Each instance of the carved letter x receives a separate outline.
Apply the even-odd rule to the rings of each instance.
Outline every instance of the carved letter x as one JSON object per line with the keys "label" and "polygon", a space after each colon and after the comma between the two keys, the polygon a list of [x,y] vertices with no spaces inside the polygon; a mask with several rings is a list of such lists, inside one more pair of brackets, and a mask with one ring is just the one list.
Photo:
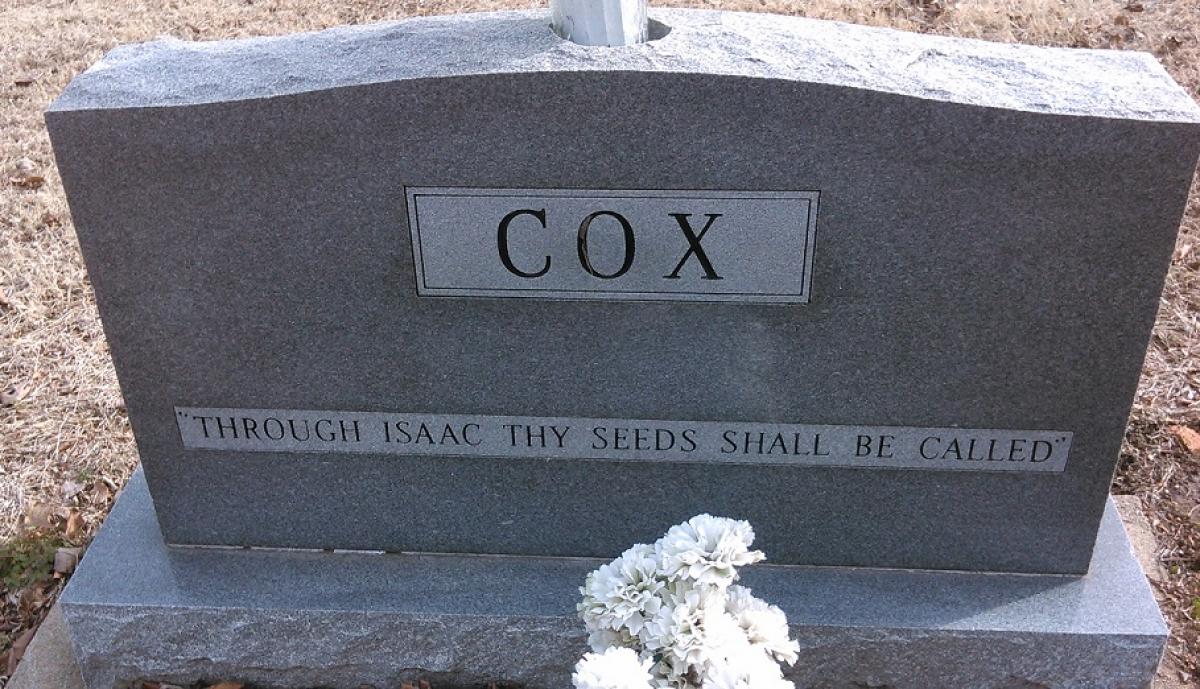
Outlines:
{"label": "carved letter x", "polygon": [[722,214],[705,214],[708,219],[704,226],[697,235],[692,228],[689,221],[691,214],[671,213],[678,223],[689,244],[688,250],[683,256],[673,271],[664,277],[668,279],[678,279],[680,271],[691,256],[695,255],[706,274],[701,279],[718,280],[724,279],[716,271],[701,245],[701,241],[713,224]]}

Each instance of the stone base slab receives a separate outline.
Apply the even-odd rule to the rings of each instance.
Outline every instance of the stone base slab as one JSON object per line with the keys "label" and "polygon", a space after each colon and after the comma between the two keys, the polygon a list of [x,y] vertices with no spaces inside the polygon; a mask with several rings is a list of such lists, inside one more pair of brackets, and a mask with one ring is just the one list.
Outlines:
{"label": "stone base slab", "polygon": [[[573,613],[580,583],[598,561],[585,559],[180,548],[164,546],[144,478],[140,471],[131,480],[62,597],[62,609],[88,689],[107,689],[142,678],[182,684],[229,679],[264,687],[392,688],[404,681],[424,677],[438,686],[471,686],[504,681],[530,688],[568,689],[570,670],[585,647],[582,626]],[[1150,684],[1168,633],[1111,501],[1100,531],[1090,575],[1083,577],[771,566],[750,567],[743,582],[786,611],[802,647],[801,659],[789,674],[800,689],[1143,689]]]}

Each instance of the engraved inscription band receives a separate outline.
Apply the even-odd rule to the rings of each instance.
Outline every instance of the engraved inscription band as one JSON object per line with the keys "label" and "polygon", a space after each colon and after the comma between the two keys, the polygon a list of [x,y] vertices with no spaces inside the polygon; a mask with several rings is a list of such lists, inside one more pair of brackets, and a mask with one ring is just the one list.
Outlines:
{"label": "engraved inscription band", "polygon": [[839,426],[771,423],[504,416],[176,407],[175,413],[184,448],[250,452],[310,452],[506,458],[538,458],[659,462],[769,464],[812,466],[1022,472],[1064,472],[1073,435],[1069,432],[866,426]]}
{"label": "engraved inscription band", "polygon": [[474,189],[443,187],[412,187],[405,189],[418,293],[423,296],[548,298],[552,299],[714,301],[749,303],[807,303],[810,298],[818,191],[687,191],[520,189]]}

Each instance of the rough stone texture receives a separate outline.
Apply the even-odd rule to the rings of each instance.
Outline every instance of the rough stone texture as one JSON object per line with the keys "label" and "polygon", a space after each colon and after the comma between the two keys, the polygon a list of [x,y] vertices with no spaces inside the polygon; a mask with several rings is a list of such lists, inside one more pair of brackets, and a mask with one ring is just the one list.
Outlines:
{"label": "rough stone texture", "polygon": [[60,605],[56,604],[47,615],[39,627],[35,636],[28,646],[16,670],[5,685],[6,689],[85,689],[78,665],[76,661]]}
{"label": "rough stone texture", "polygon": [[[570,669],[585,645],[574,611],[578,585],[598,561],[590,559],[337,553],[164,546],[141,472],[131,481],[62,597],[62,607],[89,688],[109,689],[118,681],[152,678],[182,683],[223,677],[269,687],[394,687],[404,679],[424,677],[461,685],[492,680],[516,681],[532,689],[568,687]],[[1105,515],[1090,576],[1075,577],[782,566],[748,568],[744,583],[785,610],[804,649],[791,675],[800,689],[941,689],[1144,689],[1157,664],[1168,632],[1133,556],[1116,512],[1110,506]]]}
{"label": "rough stone texture", "polygon": [[[71,84],[46,117],[163,531],[169,542],[536,555],[609,556],[701,511],[751,519],[763,547],[780,563],[1070,573],[1086,570],[1200,143],[1200,111],[1148,55],[1010,46],[779,17],[672,10],[655,15],[672,31],[641,47],[587,49],[555,38],[544,14],[497,14],[425,19],[288,37],[208,44],[169,41],[119,49]],[[418,298],[404,203],[405,186],[517,188],[820,190],[811,302],[802,306]],[[805,423],[1064,431],[1076,434],[1065,474],[1019,474],[553,460],[276,454],[184,449],[174,421],[174,405],[190,406]],[[464,260],[478,260],[490,248],[463,246]]]}
{"label": "rough stone texture", "polygon": [[1158,558],[1157,545],[1152,527],[1142,507],[1140,498],[1135,495],[1113,495],[1113,500],[1125,524],[1132,551],[1146,577],[1153,582],[1162,582],[1167,575],[1164,566]]}
{"label": "rough stone texture", "polygon": [[74,82],[50,110],[179,106],[256,99],[358,85],[376,85],[398,80],[493,74],[625,71],[644,73],[700,73],[824,84],[972,105],[1053,114],[1182,122],[1200,121],[1195,104],[1148,52],[1048,48],[908,33],[889,29],[768,14],[666,9],[650,13],[666,36],[642,45],[613,48],[588,47],[561,40],[549,30],[549,14],[542,12],[477,13],[412,19],[285,36],[214,42],[186,42],[174,39],[116,48]]}

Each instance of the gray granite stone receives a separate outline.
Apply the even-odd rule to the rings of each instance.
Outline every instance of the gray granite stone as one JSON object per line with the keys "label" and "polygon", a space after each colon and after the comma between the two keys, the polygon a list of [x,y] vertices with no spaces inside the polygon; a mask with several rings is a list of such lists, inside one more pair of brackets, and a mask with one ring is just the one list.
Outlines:
{"label": "gray granite stone", "polygon": [[[582,625],[573,613],[579,584],[598,561],[580,558],[332,553],[226,548],[165,547],[141,472],[127,487],[62,597],[63,612],[89,689],[109,689],[118,682],[152,678],[183,683],[224,677],[267,687],[396,687],[405,679],[425,677],[456,686],[489,681],[515,681],[531,689],[568,687],[570,668],[584,648]],[[1081,577],[760,565],[745,570],[744,583],[785,610],[803,649],[790,675],[799,689],[885,687],[896,689],[1141,689],[1148,685],[1168,634],[1113,507],[1106,510],[1090,575]]]}
{"label": "gray granite stone", "polygon": [[38,628],[37,632],[25,651],[15,671],[5,685],[6,689],[86,689],[72,648],[68,631],[62,615],[61,605],[55,604]]}
{"label": "gray granite stone", "polygon": [[186,42],[173,39],[116,48],[73,83],[51,110],[184,106],[246,100],[407,80],[464,76],[574,72],[699,73],[832,85],[962,104],[1042,113],[1156,121],[1196,122],[1200,116],[1194,103],[1148,52],[1048,48],[916,34],[874,27],[767,14],[661,9],[652,12],[661,38],[644,45],[608,49],[576,45],[547,31],[550,16],[542,12],[472,13],[338,28],[312,33],[219,42]]}
{"label": "gray granite stone", "polygon": [[[539,12],[420,19],[287,37],[204,44],[165,41],[117,49],[72,83],[46,116],[163,533],[171,543],[606,557],[700,511],[750,519],[765,550],[781,563],[1057,573],[1086,571],[1200,143],[1200,110],[1147,54],[1008,46],[782,17],[667,10],[655,15],[670,33],[641,47],[587,49],[556,38]],[[816,239],[809,295],[790,304],[430,297],[420,294],[405,190],[440,187],[465,189],[714,190],[808,194]],[[626,462],[603,457],[405,455],[200,448],[184,444],[176,419],[185,408],[300,410],[1038,431],[1070,439],[1064,470],[1003,472],[718,463],[711,447],[687,462],[649,456]],[[779,252],[743,229],[732,249],[742,259]],[[460,245],[460,261],[497,261],[495,232],[485,243]]]}

